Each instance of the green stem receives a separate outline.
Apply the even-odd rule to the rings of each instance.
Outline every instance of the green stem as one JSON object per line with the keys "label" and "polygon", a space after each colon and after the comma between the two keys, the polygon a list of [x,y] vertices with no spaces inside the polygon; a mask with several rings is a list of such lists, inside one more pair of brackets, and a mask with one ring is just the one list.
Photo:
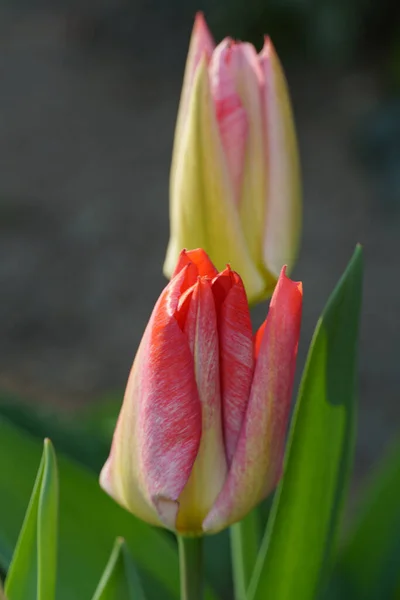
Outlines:
{"label": "green stem", "polygon": [[230,527],[231,547],[233,577],[235,600],[246,600],[247,596],[247,592],[257,557],[259,545],[259,516],[256,508],[241,521]]}
{"label": "green stem", "polygon": [[203,541],[202,537],[186,537],[178,535],[179,558],[180,566],[180,576],[181,600],[203,600],[203,578],[202,574],[203,560],[203,555],[202,551],[203,545]]}

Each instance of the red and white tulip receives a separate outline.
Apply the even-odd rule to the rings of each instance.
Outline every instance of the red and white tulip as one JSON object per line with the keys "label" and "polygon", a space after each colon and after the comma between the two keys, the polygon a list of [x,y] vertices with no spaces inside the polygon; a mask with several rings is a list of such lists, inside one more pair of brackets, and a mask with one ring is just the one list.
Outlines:
{"label": "red and white tulip", "polygon": [[247,297],[240,276],[228,267],[219,273],[203,250],[181,252],[171,280],[160,296],[145,331],[130,374],[109,457],[101,473],[101,486],[120,504],[143,520],[186,534],[199,535],[218,531],[241,519],[274,488],[281,474],[286,428],[288,422],[300,327],[302,302],[302,283],[290,281],[282,268],[270,305],[268,317],[253,338]]}

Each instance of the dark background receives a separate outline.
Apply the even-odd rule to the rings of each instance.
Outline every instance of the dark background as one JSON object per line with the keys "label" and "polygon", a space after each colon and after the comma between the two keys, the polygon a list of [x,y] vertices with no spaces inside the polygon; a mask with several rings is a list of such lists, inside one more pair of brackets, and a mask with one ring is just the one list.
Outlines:
{"label": "dark background", "polygon": [[[400,428],[399,310],[400,190],[400,21],[398,2],[358,0],[286,0],[214,2],[99,0],[12,0],[0,0],[0,350],[1,356],[0,387],[3,393],[24,399],[35,409],[45,406],[70,410],[111,397],[120,399],[135,351],[154,303],[165,282],[161,272],[168,236],[168,180],[173,133],[187,48],[195,10],[202,7],[218,42],[225,34],[253,41],[261,49],[263,32],[270,34],[285,66],[291,90],[298,131],[304,179],[304,230],[301,254],[294,276],[303,280],[305,295],[303,331],[299,361],[300,372],[316,320],[358,241],[364,245],[366,268],[360,359],[360,408],[355,483],[368,470]],[[256,309],[255,320],[259,323],[268,305]]]}

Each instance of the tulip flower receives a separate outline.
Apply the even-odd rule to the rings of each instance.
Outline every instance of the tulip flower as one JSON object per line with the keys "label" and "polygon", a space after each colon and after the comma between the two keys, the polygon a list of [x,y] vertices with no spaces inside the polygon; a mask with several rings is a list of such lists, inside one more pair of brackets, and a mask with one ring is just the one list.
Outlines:
{"label": "tulip flower", "polygon": [[284,264],[291,269],[295,261],[301,226],[301,194],[299,163],[296,138],[287,84],[280,62],[270,40],[266,38],[262,51],[258,55],[253,45],[226,38],[216,47],[202,15],[198,14],[193,29],[176,127],[170,181],[170,238],[164,268],[165,275],[170,278],[182,247],[203,247],[219,270],[228,262],[242,275],[250,304],[271,294]]}
{"label": "tulip flower", "polygon": [[241,277],[228,267],[219,273],[203,250],[182,251],[172,278],[157,302],[145,331],[130,374],[109,457],[102,471],[100,481],[104,490],[129,511],[151,524],[164,526],[181,534],[199,535],[216,532],[241,519],[274,488],[281,474],[285,435],[289,414],[299,334],[302,302],[302,285],[287,278],[283,267],[272,298],[267,319],[253,338],[248,303]]}

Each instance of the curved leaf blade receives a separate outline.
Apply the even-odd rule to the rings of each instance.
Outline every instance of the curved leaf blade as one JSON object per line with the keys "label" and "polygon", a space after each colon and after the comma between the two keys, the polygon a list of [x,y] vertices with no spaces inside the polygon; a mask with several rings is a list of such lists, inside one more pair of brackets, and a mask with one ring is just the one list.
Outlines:
{"label": "curved leaf blade", "polygon": [[362,289],[362,250],[358,246],[352,259],[331,296],[316,327],[303,375],[290,433],[285,460],[284,476],[277,492],[249,591],[250,600],[269,598],[275,600],[291,600],[295,598],[314,600],[330,561],[353,454],[355,410],[356,356]]}
{"label": "curved leaf blade", "polygon": [[49,600],[55,597],[57,565],[57,545],[58,523],[59,488],[57,462],[54,449],[49,439],[45,439],[44,444],[44,458],[43,479],[40,493],[38,511],[37,552],[38,575],[37,600]]}
{"label": "curved leaf blade", "polygon": [[145,596],[140,584],[139,577],[123,538],[117,538],[109,560],[92,600],[145,600]]}
{"label": "curved leaf blade", "polygon": [[43,453],[34,487],[6,580],[5,589],[8,600],[49,600],[55,598],[56,580],[57,546],[58,494],[58,477],[55,453],[50,440],[45,440]]}

